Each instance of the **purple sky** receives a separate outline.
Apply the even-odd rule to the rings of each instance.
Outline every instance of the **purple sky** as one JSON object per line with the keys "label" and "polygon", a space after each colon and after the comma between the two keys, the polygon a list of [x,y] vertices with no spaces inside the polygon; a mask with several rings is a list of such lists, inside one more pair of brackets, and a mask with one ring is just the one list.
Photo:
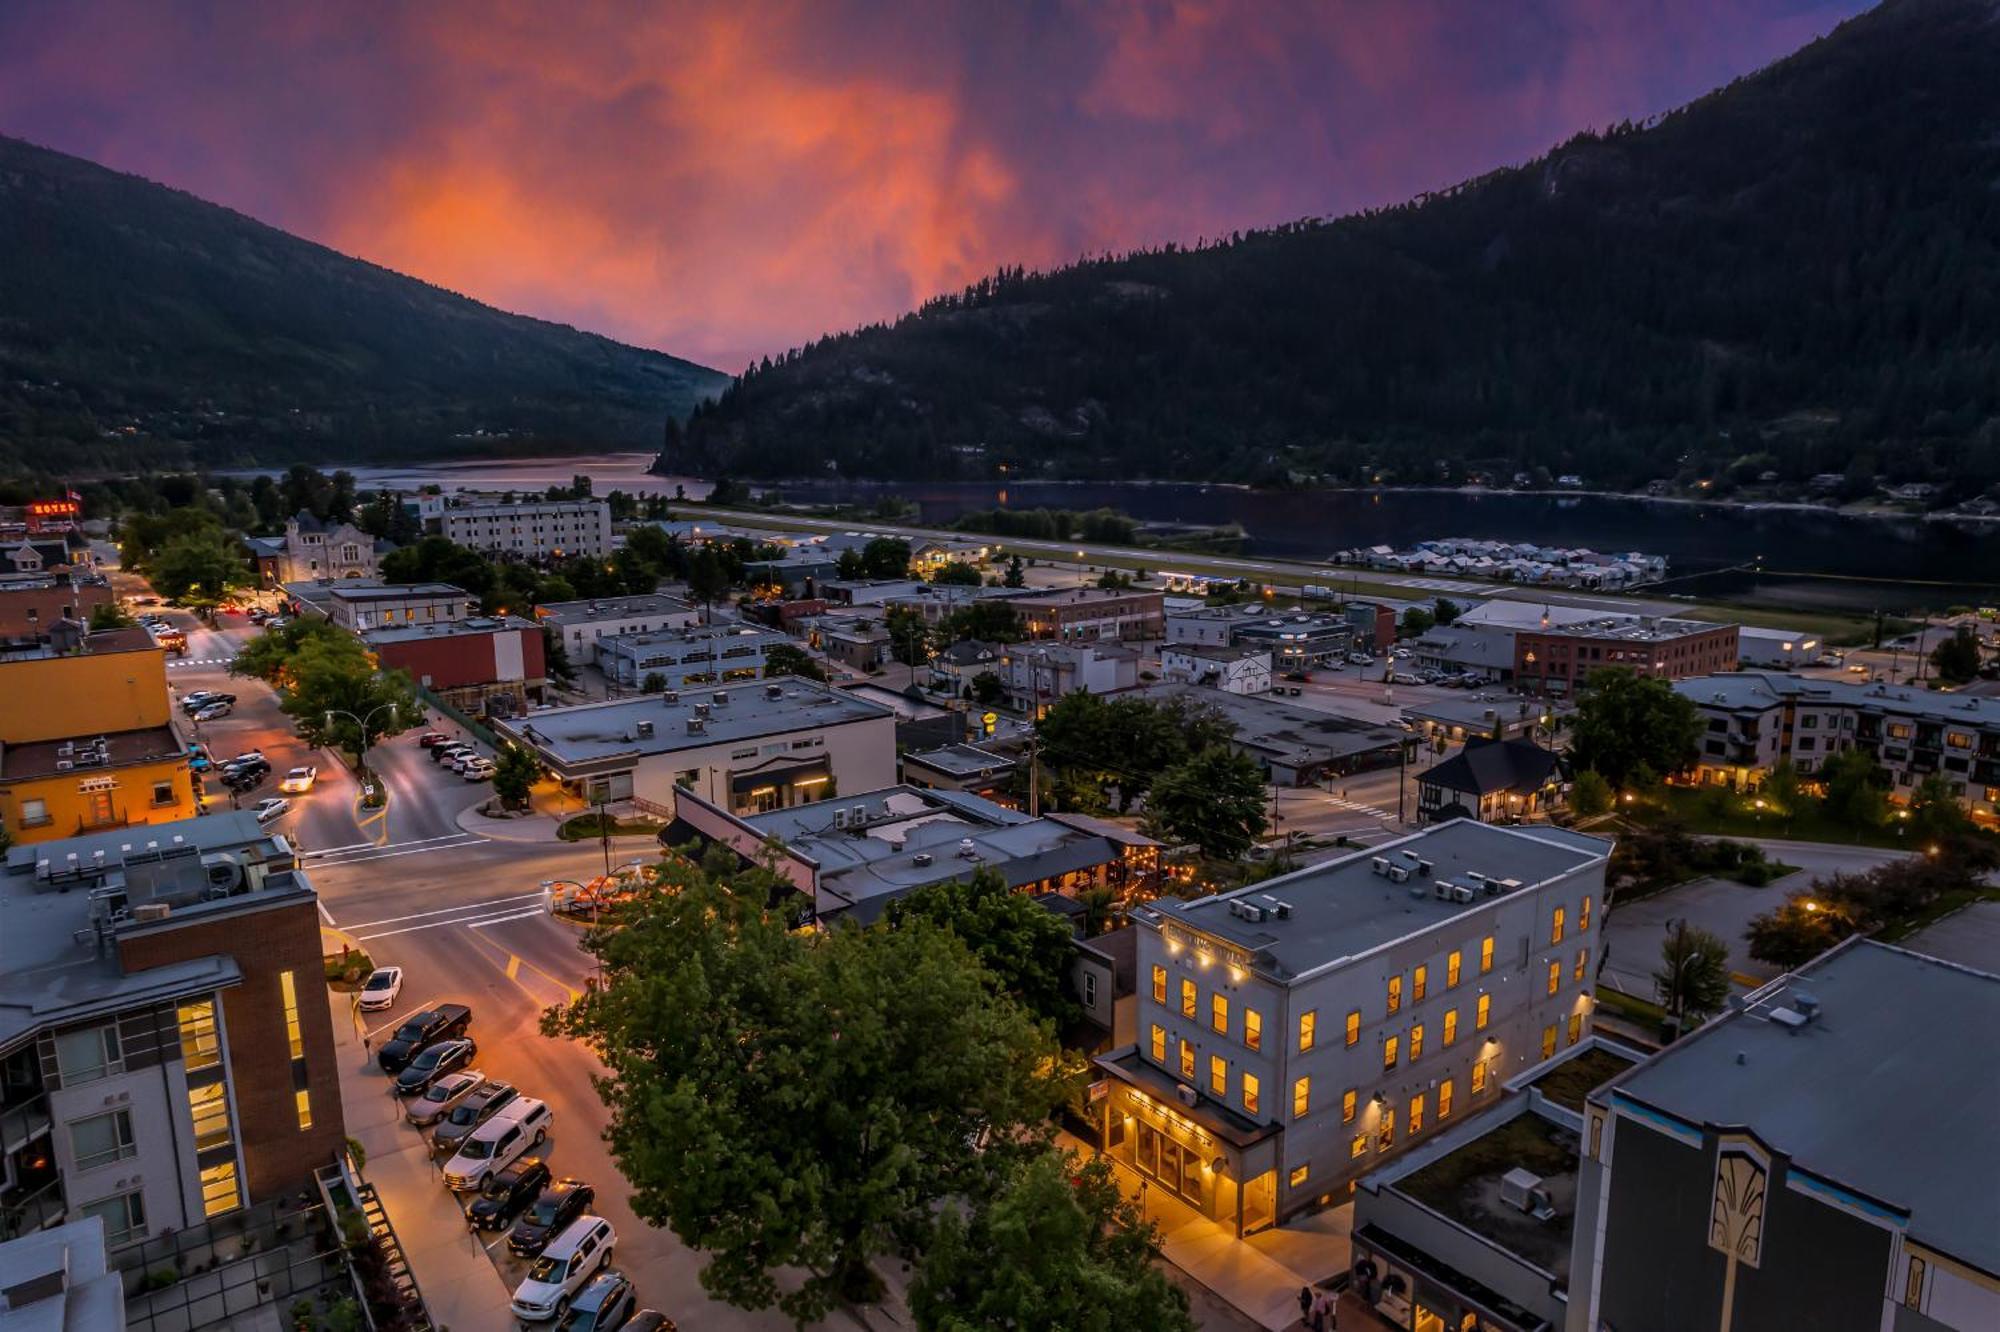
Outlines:
{"label": "purple sky", "polygon": [[582,3],[158,3],[154,0],[12,0],[0,8],[0,131],[163,181],[345,251],[520,312],[557,319],[730,369],[825,332],[887,318],[1003,264],[1049,265],[1080,256],[1383,204],[1534,156],[1578,130],[1665,110],[1790,52],[1866,6],[1853,0],[1132,0],[939,0],[891,7],[836,0],[625,5]]}

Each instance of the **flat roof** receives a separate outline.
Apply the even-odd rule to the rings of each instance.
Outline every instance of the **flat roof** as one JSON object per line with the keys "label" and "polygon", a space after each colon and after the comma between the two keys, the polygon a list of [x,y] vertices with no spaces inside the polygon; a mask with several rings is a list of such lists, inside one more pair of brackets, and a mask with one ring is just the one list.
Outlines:
{"label": "flat roof", "polygon": [[[0,780],[14,781],[53,776],[63,772],[85,779],[95,772],[176,758],[185,754],[183,744],[171,725],[44,741],[0,745]],[[78,765],[78,752],[90,753],[94,740],[104,739],[105,760]]]}
{"label": "flat roof", "polygon": [[1945,693],[1881,684],[1810,678],[1791,673],[1745,670],[1688,678],[1674,683],[1675,690],[1700,706],[1769,709],[1789,699],[1807,705],[1843,707],[1922,717],[1976,727],[2000,724],[2000,698],[1959,693]]}
{"label": "flat roof", "polygon": [[383,584],[368,584],[359,579],[344,583],[338,582],[329,585],[328,594],[334,600],[353,601],[399,600],[415,597],[457,597],[476,600],[472,593],[455,585],[438,582],[387,585]]}
{"label": "flat roof", "polygon": [[651,615],[689,613],[693,608],[689,602],[677,598],[656,594],[635,595],[539,604],[534,611],[539,618],[560,624],[587,623]]}
{"label": "flat roof", "polygon": [[1017,766],[1017,759],[992,753],[972,745],[956,744],[930,750],[904,754],[904,762],[917,764],[957,777],[984,776],[1010,771]]}
{"label": "flat roof", "polygon": [[1490,721],[1518,721],[1548,715],[1567,715],[1576,711],[1574,703],[1548,698],[1530,698],[1509,694],[1480,691],[1467,694],[1453,694],[1408,704],[1401,709],[1404,718],[1441,721],[1453,724],[1478,724]]}
{"label": "flat roof", "polygon": [[360,637],[369,644],[401,643],[420,640],[471,636],[511,630],[539,631],[540,627],[535,621],[515,616],[472,617],[461,621],[418,624],[387,625],[361,630]]}
{"label": "flat roof", "polygon": [[1979,901],[1970,903],[1903,940],[1902,945],[1908,950],[1989,973],[2000,974],[2000,902]]}
{"label": "flat roof", "polygon": [[[1526,1109],[1443,1154],[1385,1182],[1388,1186],[1566,1283],[1568,1277],[1576,1203],[1579,1145],[1578,1134]],[[1502,1198],[1502,1183],[1517,1170],[1537,1178],[1535,1186],[1545,1190],[1554,1215],[1545,1221],[1534,1218]]]}
{"label": "flat roof", "polygon": [[1161,648],[1162,655],[1172,654],[1212,661],[1230,662],[1259,657],[1268,658],[1270,654],[1270,647],[1245,644],[1231,645],[1168,643]]}
{"label": "flat roof", "polygon": [[598,645],[601,650],[624,651],[660,644],[693,644],[724,643],[740,639],[766,644],[796,641],[781,632],[758,625],[737,622],[690,626],[616,635],[600,640]]}
{"label": "flat roof", "polygon": [[1305,764],[1367,753],[1401,744],[1405,733],[1387,725],[1288,704],[1262,696],[1236,694],[1199,685],[1169,682],[1134,690],[1137,697],[1158,701],[1181,698],[1218,712],[1235,730],[1235,742],[1288,763]]}
{"label": "flat roof", "polygon": [[[1978,1046],[1977,1034],[2000,1030],[2000,976],[1858,938],[1753,994],[1742,1011],[1730,1011],[1592,1095],[1595,1103],[1633,1102],[1692,1125],[1744,1126],[1804,1170],[1910,1214],[1907,1231],[1917,1241],[2000,1276],[2000,1188],[1996,1188],[1996,1105],[2000,1105],[2000,1066]],[[1800,1027],[1784,1019],[1807,996],[1819,1003],[1818,1017]]]}
{"label": "flat roof", "polygon": [[1127,587],[1111,588],[1082,587],[1078,588],[1034,590],[1016,599],[1026,602],[1050,606],[1073,606],[1099,602],[1145,598],[1159,600],[1164,596],[1160,591]]}
{"label": "flat roof", "polygon": [[1733,625],[1687,619],[1618,614],[1611,614],[1587,620],[1541,626],[1524,626],[1522,631],[1557,638],[1579,638],[1642,643],[1663,642],[1714,630],[1735,629]]}
{"label": "flat roof", "polygon": [[[894,717],[885,707],[795,676],[781,681],[749,683],[715,689],[689,690],[541,711],[528,718],[495,720],[495,728],[530,744],[557,765],[606,764],[611,760],[642,757],[827,726]],[[706,719],[703,731],[690,734],[688,720],[700,716]],[[638,722],[652,722],[652,736],[638,735]],[[727,703],[716,703],[717,694],[727,695]]]}
{"label": "flat roof", "polygon": [[[1231,892],[1184,901],[1162,898],[1139,910],[1215,937],[1251,953],[1254,967],[1283,982],[1460,917],[1495,899],[1482,891],[1469,906],[1436,897],[1432,886],[1441,879],[1468,885],[1470,873],[1520,881],[1519,893],[1606,859],[1611,842],[1550,827],[1504,827],[1457,819],[1403,838]],[[1432,868],[1401,883],[1374,871],[1373,861],[1383,858],[1413,866],[1420,859]],[[1261,907],[1288,904],[1290,917],[1279,920],[1270,909],[1257,923],[1231,913],[1230,903],[1239,900]]]}

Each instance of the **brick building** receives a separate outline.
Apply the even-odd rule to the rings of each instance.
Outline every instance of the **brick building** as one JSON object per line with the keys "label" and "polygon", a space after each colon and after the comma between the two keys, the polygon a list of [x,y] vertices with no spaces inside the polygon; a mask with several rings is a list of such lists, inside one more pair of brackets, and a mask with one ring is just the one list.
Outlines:
{"label": "brick building", "polygon": [[405,669],[414,681],[461,711],[476,714],[519,715],[527,712],[530,701],[540,701],[547,682],[544,630],[535,622],[517,617],[502,616],[428,625],[417,624],[368,630],[360,635],[384,669]]}
{"label": "brick building", "polygon": [[1738,626],[1697,621],[1618,615],[1583,621],[1521,629],[1514,635],[1514,680],[1522,692],[1576,694],[1591,671],[1606,667],[1624,667],[1642,676],[1658,676],[1673,680],[1737,669],[1739,658]]}
{"label": "brick building", "polygon": [[1013,597],[1009,603],[1023,620],[1027,637],[1034,639],[1128,639],[1146,640],[1163,638],[1165,630],[1164,598],[1161,592],[1130,589],[1084,587]]}
{"label": "brick building", "polygon": [[33,640],[47,635],[54,622],[65,618],[87,623],[94,608],[116,603],[108,581],[98,575],[28,575],[0,578],[0,640]]}

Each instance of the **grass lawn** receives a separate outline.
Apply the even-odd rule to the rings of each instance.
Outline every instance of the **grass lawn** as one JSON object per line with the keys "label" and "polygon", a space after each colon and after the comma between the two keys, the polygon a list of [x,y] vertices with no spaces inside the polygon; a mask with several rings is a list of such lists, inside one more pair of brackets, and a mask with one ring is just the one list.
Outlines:
{"label": "grass lawn", "polygon": [[1750,839],[1769,838],[1880,847],[1891,849],[1909,849],[1895,827],[1858,828],[1825,815],[1816,802],[1802,802],[1803,808],[1786,818],[1758,814],[1746,798],[1732,793],[1718,811],[1708,788],[1662,787],[1627,808],[1628,816],[1640,823],[1658,823],[1670,819],[1681,824],[1690,834]]}
{"label": "grass lawn", "polygon": [[357,991],[375,967],[369,955],[357,949],[351,949],[344,956],[328,957],[324,962],[326,982],[334,989],[344,991]]}
{"label": "grass lawn", "polygon": [[1898,943],[1962,907],[1978,901],[2000,901],[2000,888],[1981,884],[1972,884],[1960,889],[1945,893],[1923,910],[1910,918],[1884,927],[1875,934],[1875,938],[1886,943]]}
{"label": "grass lawn", "polygon": [[1662,1006],[1600,984],[1595,991],[1596,1001],[1599,1006],[1622,1018],[1651,1030],[1667,1019],[1667,1012]]}
{"label": "grass lawn", "polygon": [[[598,839],[602,834],[597,813],[583,813],[568,819],[558,828],[558,836],[563,840],[572,842]],[[608,819],[610,835],[614,837],[650,835],[657,832],[660,825],[646,820],[622,820],[614,817]]]}
{"label": "grass lawn", "polygon": [[[1633,1065],[1631,1061],[1602,1048],[1593,1048],[1580,1055],[1568,1060],[1533,1084],[1548,1100],[1571,1109],[1581,1111],[1587,1093]],[[1605,992],[1600,990],[1600,1000]]]}

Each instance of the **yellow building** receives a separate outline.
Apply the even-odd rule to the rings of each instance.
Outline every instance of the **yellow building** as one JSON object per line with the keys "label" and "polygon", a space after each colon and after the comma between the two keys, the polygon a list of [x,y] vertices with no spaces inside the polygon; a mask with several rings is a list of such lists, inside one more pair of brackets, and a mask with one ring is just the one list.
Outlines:
{"label": "yellow building", "polygon": [[117,630],[87,636],[84,651],[0,660],[0,823],[15,842],[35,842],[128,825],[172,821],[199,813],[185,743],[174,728],[165,672],[165,654],[142,630]]}

